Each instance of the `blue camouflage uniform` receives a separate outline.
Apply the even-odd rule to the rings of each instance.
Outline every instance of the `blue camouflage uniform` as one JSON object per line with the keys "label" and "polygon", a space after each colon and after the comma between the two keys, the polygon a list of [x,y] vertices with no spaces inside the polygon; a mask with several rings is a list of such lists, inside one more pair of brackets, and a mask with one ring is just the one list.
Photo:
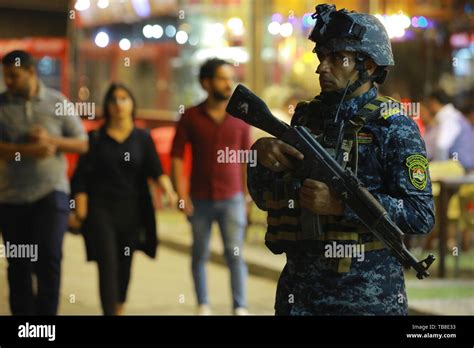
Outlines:
{"label": "blue camouflage uniform", "polygon": [[[259,208],[268,212],[268,227],[265,239],[266,244],[274,254],[286,253],[287,261],[278,282],[275,307],[276,315],[406,315],[408,309],[402,265],[363,225],[352,210],[346,206],[343,217],[322,216],[322,233],[312,237],[303,233],[300,218],[301,214],[296,193],[280,183],[292,179],[294,172],[276,173],[258,164],[255,168],[248,166],[248,184],[249,192]],[[365,112],[372,115],[354,135],[355,144],[352,148],[351,159],[353,165],[349,169],[355,172],[360,181],[384,207],[391,218],[405,234],[426,234],[432,230],[434,223],[434,209],[425,146],[415,122],[403,113],[402,108],[393,107],[396,103],[390,98],[377,97],[377,89],[374,85],[369,91],[357,97],[344,101],[341,105],[342,120],[346,122]],[[310,113],[307,112],[308,103],[299,104],[292,120],[292,125],[304,125],[315,135],[322,133],[320,128],[326,119],[333,119],[336,111],[336,106],[326,104],[324,98],[317,98]],[[364,246],[364,257],[326,257],[327,246],[335,243],[342,245]],[[384,110],[387,101],[393,102],[391,108]]]}

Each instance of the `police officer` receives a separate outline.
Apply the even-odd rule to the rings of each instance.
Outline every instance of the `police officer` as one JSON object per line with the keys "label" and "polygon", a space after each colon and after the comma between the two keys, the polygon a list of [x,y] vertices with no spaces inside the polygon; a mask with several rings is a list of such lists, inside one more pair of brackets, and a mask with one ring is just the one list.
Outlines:
{"label": "police officer", "polygon": [[[407,234],[426,234],[432,230],[434,223],[434,208],[424,143],[415,122],[404,113],[400,103],[391,98],[378,95],[377,85],[384,82],[388,67],[394,65],[390,41],[384,28],[377,18],[371,15],[336,9],[334,5],[318,5],[314,16],[316,24],[309,38],[316,43],[314,50],[320,62],[316,72],[319,76],[322,93],[309,102],[298,103],[291,125],[305,125],[344,168],[351,170],[384,207],[393,221]],[[407,315],[408,309],[402,265],[364,226],[354,212],[323,182],[302,177],[304,170],[304,156],[294,148],[275,138],[261,138],[252,146],[257,152],[258,163],[256,167],[248,167],[248,184],[251,195],[259,208],[268,211],[268,226],[265,243],[274,254],[286,253],[287,261],[278,282],[275,307],[276,315]],[[318,224],[304,224],[308,211]]]}

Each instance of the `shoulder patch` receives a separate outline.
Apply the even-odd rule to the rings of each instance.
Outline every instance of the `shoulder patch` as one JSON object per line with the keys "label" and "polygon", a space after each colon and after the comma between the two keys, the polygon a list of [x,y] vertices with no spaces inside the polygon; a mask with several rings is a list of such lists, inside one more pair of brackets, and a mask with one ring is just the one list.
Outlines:
{"label": "shoulder patch", "polygon": [[428,176],[427,170],[428,166],[428,161],[426,157],[420,154],[414,154],[407,157],[405,161],[409,174],[410,181],[415,188],[421,191],[424,190],[427,184]]}

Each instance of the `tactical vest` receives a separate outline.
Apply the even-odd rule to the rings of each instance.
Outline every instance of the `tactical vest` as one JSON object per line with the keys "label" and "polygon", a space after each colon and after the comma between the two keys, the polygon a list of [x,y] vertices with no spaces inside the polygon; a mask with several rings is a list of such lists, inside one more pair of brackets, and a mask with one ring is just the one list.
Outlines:
{"label": "tactical vest", "polygon": [[[264,192],[263,197],[268,211],[267,220],[268,227],[265,237],[265,243],[272,252],[278,254],[297,248],[314,248],[317,243],[332,241],[365,244],[365,251],[382,249],[383,245],[361,224],[351,224],[342,222],[343,217],[331,216],[319,216],[319,227],[310,229],[302,224],[303,217],[305,213],[299,206],[299,190],[304,179],[311,175],[303,160],[294,172],[286,172],[281,179],[275,180],[271,190]],[[309,102],[298,103],[292,122],[293,126],[298,125],[305,126],[332,156],[335,157],[338,143],[340,148],[339,154],[336,158],[341,166],[348,169],[357,175],[358,157],[358,143],[364,139],[359,136],[359,132],[364,125],[373,121],[388,124],[387,119],[401,112],[401,104],[392,98],[379,96],[365,105],[352,117],[348,120],[342,129],[321,117],[314,117],[315,110],[321,113],[321,102],[316,99]],[[341,272],[347,271],[350,267],[350,259],[339,263],[337,269]]]}

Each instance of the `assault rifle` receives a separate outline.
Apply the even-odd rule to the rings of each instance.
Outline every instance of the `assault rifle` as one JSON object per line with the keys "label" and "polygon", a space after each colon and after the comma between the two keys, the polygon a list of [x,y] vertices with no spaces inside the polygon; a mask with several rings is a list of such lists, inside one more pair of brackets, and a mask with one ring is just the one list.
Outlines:
{"label": "assault rifle", "polygon": [[386,210],[377,200],[359,181],[351,171],[343,169],[340,165],[303,126],[291,126],[273,116],[265,103],[251,91],[242,85],[238,85],[229,102],[226,111],[233,116],[272,135],[295,148],[303,154],[305,162],[309,161],[310,166],[316,169],[317,176],[311,178],[325,183],[355,212],[363,224],[385,245],[404,267],[414,269],[417,273],[417,278],[422,279],[429,276],[428,268],[435,261],[435,257],[430,253],[424,260],[419,261],[411,254],[403,243],[404,234],[400,229],[390,218]]}

